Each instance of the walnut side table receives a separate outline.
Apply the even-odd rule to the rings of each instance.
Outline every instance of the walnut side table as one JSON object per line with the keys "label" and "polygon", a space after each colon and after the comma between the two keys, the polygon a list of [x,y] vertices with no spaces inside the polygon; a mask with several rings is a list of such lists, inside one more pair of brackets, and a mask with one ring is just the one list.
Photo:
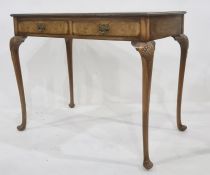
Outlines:
{"label": "walnut side table", "polygon": [[75,38],[89,39],[112,40],[131,41],[131,43],[140,54],[142,60],[143,74],[143,90],[142,94],[143,100],[142,111],[143,122],[142,126],[143,130],[143,144],[144,160],[143,164],[146,169],[152,168],[153,164],[150,160],[149,156],[148,139],[149,108],[153,60],[155,48],[155,40],[171,36],[179,43],[181,50],[181,57],[179,73],[177,104],[177,126],[180,131],[184,131],[187,127],[181,123],[181,106],[183,85],[185,68],[188,46],[188,40],[187,36],[183,34],[184,24],[184,14],[187,12],[181,11],[174,12],[162,12],[140,13],[78,13],[56,14],[12,14],[14,22],[14,28],[15,36],[11,38],[10,45],[11,55],[14,67],[19,92],[22,111],[22,123],[16,128],[20,131],[24,130],[26,126],[26,107],[23,83],[19,58],[19,47],[24,40],[29,36],[47,37],[64,38],[66,43],[68,69],[70,93],[70,102],[69,107],[74,108],[73,77],[72,54],[72,40]]}

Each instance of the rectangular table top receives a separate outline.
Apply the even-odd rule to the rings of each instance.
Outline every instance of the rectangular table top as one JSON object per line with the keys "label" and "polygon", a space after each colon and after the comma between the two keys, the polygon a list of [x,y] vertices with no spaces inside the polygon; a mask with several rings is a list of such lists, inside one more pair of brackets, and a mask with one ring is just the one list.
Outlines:
{"label": "rectangular table top", "polygon": [[177,15],[181,15],[186,13],[186,11],[167,11],[165,12],[124,12],[104,13],[43,13],[19,14],[11,14],[11,16],[16,17],[133,17],[150,16],[160,16]]}

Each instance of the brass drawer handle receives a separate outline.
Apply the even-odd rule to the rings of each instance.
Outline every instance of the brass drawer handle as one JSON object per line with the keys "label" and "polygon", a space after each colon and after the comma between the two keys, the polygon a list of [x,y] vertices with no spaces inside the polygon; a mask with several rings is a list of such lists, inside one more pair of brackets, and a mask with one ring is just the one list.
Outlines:
{"label": "brass drawer handle", "polygon": [[40,32],[44,32],[46,29],[46,25],[43,23],[38,23],[37,26],[37,30]]}
{"label": "brass drawer handle", "polygon": [[110,29],[109,24],[99,24],[99,31],[101,34],[105,34],[105,33],[109,32]]}

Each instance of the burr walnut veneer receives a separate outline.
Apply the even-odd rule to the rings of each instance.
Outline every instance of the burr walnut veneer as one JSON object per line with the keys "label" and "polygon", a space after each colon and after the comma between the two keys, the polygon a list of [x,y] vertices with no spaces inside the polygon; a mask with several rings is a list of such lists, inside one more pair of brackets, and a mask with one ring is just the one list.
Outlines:
{"label": "burr walnut veneer", "polygon": [[24,92],[23,83],[19,58],[19,47],[26,37],[30,36],[64,38],[66,43],[67,57],[70,92],[70,102],[69,107],[74,108],[73,83],[72,50],[72,40],[75,38],[91,39],[112,40],[131,41],[131,43],[140,54],[142,60],[143,80],[143,90],[142,94],[143,98],[142,114],[143,122],[142,121],[143,135],[144,163],[143,164],[146,169],[150,169],[153,165],[149,158],[148,139],[149,108],[151,84],[153,59],[155,48],[155,40],[167,37],[173,37],[180,44],[181,50],[181,56],[178,87],[177,106],[177,126],[180,131],[184,131],[187,127],[181,123],[181,105],[184,76],[188,45],[188,41],[187,36],[183,34],[184,24],[184,16],[185,12],[180,11],[176,12],[164,12],[142,13],[91,13],[51,14],[12,14],[14,22],[14,28],[15,36],[11,38],[10,43],[11,54],[16,76],[20,97],[22,112],[22,123],[17,128],[21,131],[25,129],[26,125],[26,106]]}

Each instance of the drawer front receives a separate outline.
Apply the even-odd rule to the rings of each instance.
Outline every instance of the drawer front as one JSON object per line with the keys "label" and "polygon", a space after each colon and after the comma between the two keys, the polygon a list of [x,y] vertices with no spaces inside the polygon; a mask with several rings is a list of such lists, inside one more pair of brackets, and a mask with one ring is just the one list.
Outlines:
{"label": "drawer front", "polygon": [[68,21],[44,21],[46,20],[40,21],[32,21],[28,20],[30,21],[19,21],[18,24],[18,32],[21,33],[38,34],[51,34],[58,35],[67,34],[68,32]]}
{"label": "drawer front", "polygon": [[140,23],[137,19],[137,21],[133,21],[129,20],[128,21],[124,20],[93,20],[85,21],[81,20],[79,21],[73,21],[73,35],[77,35],[96,36],[130,36],[130,37],[134,36],[138,36],[140,33]]}

